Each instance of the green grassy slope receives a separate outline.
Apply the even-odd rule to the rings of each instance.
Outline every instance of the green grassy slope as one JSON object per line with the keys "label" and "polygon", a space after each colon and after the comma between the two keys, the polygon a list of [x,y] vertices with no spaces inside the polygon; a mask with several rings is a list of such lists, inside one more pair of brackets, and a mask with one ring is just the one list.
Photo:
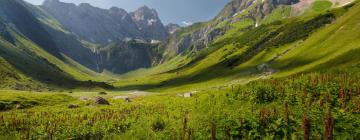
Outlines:
{"label": "green grassy slope", "polygon": [[[31,12],[33,16],[37,18],[37,19],[47,32],[49,32],[57,47],[61,53],[61,60],[72,67],[79,71],[81,73],[89,75],[86,79],[96,78],[101,80],[112,79],[105,75],[100,75],[89,68],[94,68],[96,64],[93,58],[97,57],[95,53],[91,52],[94,47],[98,47],[98,45],[83,41],[79,41],[75,36],[65,29],[62,26],[58,21],[49,15],[42,9],[38,6],[31,5],[25,2],[18,2],[21,4]],[[80,75],[80,79],[84,79],[84,76]],[[77,75],[72,75],[75,76]]]}
{"label": "green grassy slope", "polygon": [[[93,80],[97,81],[109,79],[106,75],[100,78],[100,75],[80,65],[65,55],[57,48],[57,44],[45,28],[43,24],[35,18],[22,1],[3,0],[5,1],[1,1],[0,20],[0,42],[1,72],[1,74],[5,76],[1,83],[2,88],[20,89],[25,90],[31,89],[35,90],[50,89],[61,87],[90,86],[96,86],[100,85],[105,86],[103,83],[99,84],[86,81]],[[50,26],[49,28],[55,28],[56,26]],[[49,87],[44,87],[45,84]]]}
{"label": "green grassy slope", "polygon": [[233,0],[227,4],[219,14],[213,19],[207,22],[197,23],[188,27],[180,29],[171,36],[165,54],[165,58],[170,58],[179,54],[183,53],[196,52],[206,47],[213,47],[209,44],[227,36],[237,35],[259,26],[263,24],[266,24],[289,17],[292,9],[291,5],[292,1],[279,1],[263,0],[265,1],[257,0]]}
{"label": "green grassy slope", "polygon": [[[213,42],[212,46],[197,53],[193,52],[185,55],[180,55],[156,67],[131,72],[122,76],[120,80],[113,83],[123,89],[159,91],[158,95],[151,92],[132,91],[124,92],[110,92],[106,95],[102,95],[95,92],[51,93],[0,91],[0,111],[0,139],[151,139],[282,139],[356,139],[360,137],[359,125],[360,101],[360,34],[360,15],[360,2],[349,6],[304,16],[283,19],[279,21],[266,23],[256,28],[239,33],[227,32],[225,36]],[[6,59],[0,59],[0,72],[9,74],[10,80],[24,76]],[[99,95],[109,101],[111,105],[98,105],[91,100],[83,100],[84,96],[89,99]],[[131,102],[114,98],[122,95],[131,97]],[[185,98],[183,94],[194,90],[192,97]],[[0,41],[11,44],[8,40],[12,40],[5,36]],[[15,43],[19,43],[19,38],[13,35]],[[18,45],[21,49],[14,49],[14,54],[24,48]],[[68,108],[69,105],[76,105],[78,108]],[[13,49],[7,49],[5,55]],[[12,48],[16,46],[7,45]]]}
{"label": "green grassy slope", "polygon": [[[16,92],[11,94],[0,96],[0,104],[9,109],[24,105],[25,110],[20,108],[0,112],[0,138],[41,139],[53,138],[58,139],[162,139],[308,139],[321,139],[328,137],[335,139],[355,139],[360,136],[358,128],[360,124],[359,117],[360,82],[356,79],[360,78],[360,64],[357,60],[352,66],[339,67],[312,73],[294,75],[289,77],[263,80],[258,80],[245,85],[235,85],[229,88],[216,88],[209,91],[199,91],[189,98],[185,98],[175,94],[155,94],[144,96],[132,97],[131,102],[126,102],[122,99],[113,99],[120,94],[106,95],[97,95],[89,93],[42,94],[36,93],[22,93]],[[92,98],[96,96],[101,96],[107,99],[111,105],[96,105],[90,100],[85,101],[77,98],[82,96]],[[66,108],[71,104],[75,104],[79,108]]]}
{"label": "green grassy slope", "polygon": [[[323,66],[326,70],[327,67],[336,67],[336,62],[341,61],[345,64],[348,62],[356,61],[356,59],[339,59],[339,57],[349,53],[347,57],[352,58],[356,57],[350,52],[357,52],[360,48],[360,34],[358,31],[360,28],[358,24],[360,21],[360,17],[357,15],[360,11],[359,5],[355,5],[357,6],[352,7],[349,12],[339,18],[333,23],[318,31],[313,34],[298,47],[292,51],[280,58],[274,63],[274,67],[286,70],[285,74],[289,72],[297,72],[314,69],[315,68],[321,69]],[[334,63],[334,65],[320,66],[324,63]],[[339,9],[336,11],[340,11],[343,9]],[[292,66],[297,66],[293,69]],[[311,62],[309,63],[303,63],[305,62]]]}
{"label": "green grassy slope", "polygon": [[[67,87],[76,86],[77,84],[81,85],[81,83],[76,81],[95,79],[87,74],[75,69],[37,46],[37,45],[26,39],[20,37],[20,36],[13,34],[15,40],[15,44],[12,44],[6,41],[0,39],[0,55],[2,59],[2,69],[5,69],[0,72],[4,75],[7,75],[3,78],[8,80],[2,82],[1,84],[3,88],[7,88],[23,90],[30,90],[28,89],[39,90],[48,89],[60,87]],[[47,87],[44,85],[47,84]]]}
{"label": "green grassy slope", "polygon": [[[203,50],[198,53],[182,56],[183,62],[189,62],[183,65],[178,58],[157,67],[132,73],[131,75],[141,74],[146,76],[133,78],[127,77],[116,84],[127,89],[147,89],[171,91],[180,91],[199,90],[213,86],[227,86],[234,83],[245,83],[249,81],[270,76],[275,77],[280,77],[321,68],[324,63],[328,64],[339,57],[348,53],[349,51],[358,49],[359,36],[357,23],[360,21],[356,15],[359,9],[357,5],[353,7],[349,6],[322,13],[289,18],[263,25],[243,33],[235,34],[229,31],[221,38],[212,43],[211,47]],[[171,65],[172,67],[157,73],[153,70],[164,68],[164,65]],[[258,65],[266,64],[268,68],[263,70],[259,70]],[[277,72],[271,75],[268,74]]]}
{"label": "green grassy slope", "polygon": [[52,94],[48,94],[36,92],[21,92],[19,91],[15,93],[12,91],[1,90],[0,99],[0,110],[4,111],[7,110],[16,109],[14,108],[20,109],[31,108],[37,106],[48,106],[55,105],[60,103],[64,103],[72,101],[74,101],[74,98],[68,95],[62,94],[58,94],[54,93]]}

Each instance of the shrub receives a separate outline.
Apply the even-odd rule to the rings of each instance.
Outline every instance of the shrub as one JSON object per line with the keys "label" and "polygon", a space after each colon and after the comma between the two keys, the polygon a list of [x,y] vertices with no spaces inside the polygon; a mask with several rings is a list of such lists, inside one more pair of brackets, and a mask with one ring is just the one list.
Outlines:
{"label": "shrub", "polygon": [[105,92],[100,92],[97,94],[102,95],[107,95],[107,93]]}
{"label": "shrub", "polygon": [[164,121],[165,120],[160,119],[162,118],[157,118],[152,124],[152,130],[156,132],[164,130],[166,125]]}
{"label": "shrub", "polygon": [[277,98],[274,88],[270,86],[266,86],[258,85],[252,88],[254,89],[251,92],[251,99],[253,102],[260,103],[265,103],[274,101],[276,98],[277,100]]}

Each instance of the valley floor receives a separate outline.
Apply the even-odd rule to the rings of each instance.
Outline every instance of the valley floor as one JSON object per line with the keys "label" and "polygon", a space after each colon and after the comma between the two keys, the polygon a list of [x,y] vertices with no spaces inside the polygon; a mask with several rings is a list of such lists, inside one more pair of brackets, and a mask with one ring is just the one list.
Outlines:
{"label": "valley floor", "polygon": [[[133,91],[116,91],[94,92],[71,91],[55,92],[35,92],[4,90],[0,91],[0,127],[1,139],[10,139],[14,138],[21,139],[287,139],[309,139],[355,139],[360,137],[359,122],[360,108],[360,77],[359,68],[357,64],[351,68],[321,72],[314,72],[295,75],[283,78],[260,79],[246,84],[236,84],[227,87],[206,89],[197,91],[190,90],[186,92],[171,92],[171,90],[162,90],[158,92],[131,90]],[[100,105],[94,98],[101,97],[108,101],[110,105]]]}
{"label": "valley floor", "polygon": [[[351,139],[360,139],[360,59],[360,4],[355,2],[346,6],[328,9],[330,5],[315,13],[306,13],[300,17],[280,18],[279,20],[252,28],[252,23],[241,21],[233,26],[222,36],[215,39],[208,48],[197,51],[193,48],[187,52],[174,57],[155,67],[130,72],[120,76],[106,73],[100,74],[74,63],[64,62],[40,49],[30,41],[18,39],[23,45],[17,46],[5,41],[0,41],[2,55],[0,59],[1,89],[12,89],[10,90],[0,90],[0,139],[147,139],[179,139],[183,140],[202,139],[297,139]],[[315,9],[326,6],[330,2],[320,2]],[[40,57],[33,55],[33,51],[38,52]]]}

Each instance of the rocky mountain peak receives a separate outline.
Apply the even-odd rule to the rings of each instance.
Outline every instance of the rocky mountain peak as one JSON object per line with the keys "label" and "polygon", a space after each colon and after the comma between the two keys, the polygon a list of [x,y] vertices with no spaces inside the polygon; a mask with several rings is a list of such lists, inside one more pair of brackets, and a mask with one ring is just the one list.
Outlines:
{"label": "rocky mountain peak", "polygon": [[43,4],[47,4],[56,3],[62,3],[58,0],[44,0]]}
{"label": "rocky mountain peak", "polygon": [[[166,29],[162,23],[155,9],[152,9],[146,6],[143,6],[131,13],[130,14],[134,22],[135,22],[139,29],[143,34],[146,40],[150,40],[154,39],[159,40],[166,40],[168,33]],[[148,38],[150,37],[155,37],[153,38]]]}
{"label": "rocky mountain peak", "polygon": [[128,14],[127,11],[121,8],[116,7],[112,7],[109,9],[110,13],[115,13]]}
{"label": "rocky mountain peak", "polygon": [[117,7],[113,7],[109,9],[102,9],[91,5],[87,3],[82,3],[77,6],[74,4],[60,2],[59,0],[45,0],[41,7],[48,13],[57,20],[68,30],[75,34],[80,40],[85,40],[93,43],[100,44],[107,44],[114,41],[118,40],[122,40],[126,38],[134,38],[146,40],[166,40],[168,34],[157,13],[156,10],[150,8],[146,6],[141,7],[134,12],[129,13],[123,9]]}
{"label": "rocky mountain peak", "polygon": [[119,17],[122,19],[120,20],[125,20],[130,22],[130,20],[132,20],[130,16],[127,12],[127,11],[121,8],[115,7],[111,7],[109,10],[109,14],[115,17],[115,18]]}
{"label": "rocky mountain peak", "polygon": [[79,7],[88,8],[95,8],[93,6],[88,3],[81,3],[80,2]]}
{"label": "rocky mountain peak", "polygon": [[49,7],[53,7],[66,6],[64,5],[69,6],[75,7],[76,5],[72,3],[64,3],[58,0],[44,0],[43,4],[41,5]]}
{"label": "rocky mountain peak", "polygon": [[160,22],[160,20],[156,11],[157,10],[151,9],[150,8],[146,6],[143,6],[141,7],[135,11],[131,13],[132,16],[134,21],[140,22],[144,21],[148,21],[149,25],[151,25],[155,22]]}
{"label": "rocky mountain peak", "polygon": [[157,16],[157,14],[156,10],[148,7],[148,6],[145,5],[141,7],[134,11],[134,13],[142,13],[151,14],[155,16]]}
{"label": "rocky mountain peak", "polygon": [[[254,0],[233,0],[229,3],[228,3],[216,18],[219,19],[231,18],[233,16],[237,13],[249,8],[254,5],[257,7],[258,11],[259,12],[260,11],[263,13],[261,13],[263,15],[268,13],[278,6],[281,5],[289,5],[294,4],[299,2],[299,0],[260,0],[262,1]],[[260,14],[260,13],[252,13],[255,14]]]}

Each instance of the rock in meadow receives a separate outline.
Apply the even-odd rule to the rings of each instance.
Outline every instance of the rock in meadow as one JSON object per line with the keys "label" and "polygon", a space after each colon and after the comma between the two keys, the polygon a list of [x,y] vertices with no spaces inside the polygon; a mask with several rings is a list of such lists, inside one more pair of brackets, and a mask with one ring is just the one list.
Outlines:
{"label": "rock in meadow", "polygon": [[70,104],[69,106],[68,104],[68,108],[72,109],[73,108],[78,108],[79,106],[74,104]]}
{"label": "rock in meadow", "polygon": [[94,99],[93,99],[96,105],[97,104],[106,105],[110,105],[110,103],[105,99],[101,97],[94,97]]}
{"label": "rock in meadow", "polygon": [[97,94],[102,95],[107,95],[107,93],[105,92],[100,92]]}
{"label": "rock in meadow", "polygon": [[122,99],[126,102],[131,102],[131,100],[129,96],[116,96],[112,98],[116,100],[118,99]]}

